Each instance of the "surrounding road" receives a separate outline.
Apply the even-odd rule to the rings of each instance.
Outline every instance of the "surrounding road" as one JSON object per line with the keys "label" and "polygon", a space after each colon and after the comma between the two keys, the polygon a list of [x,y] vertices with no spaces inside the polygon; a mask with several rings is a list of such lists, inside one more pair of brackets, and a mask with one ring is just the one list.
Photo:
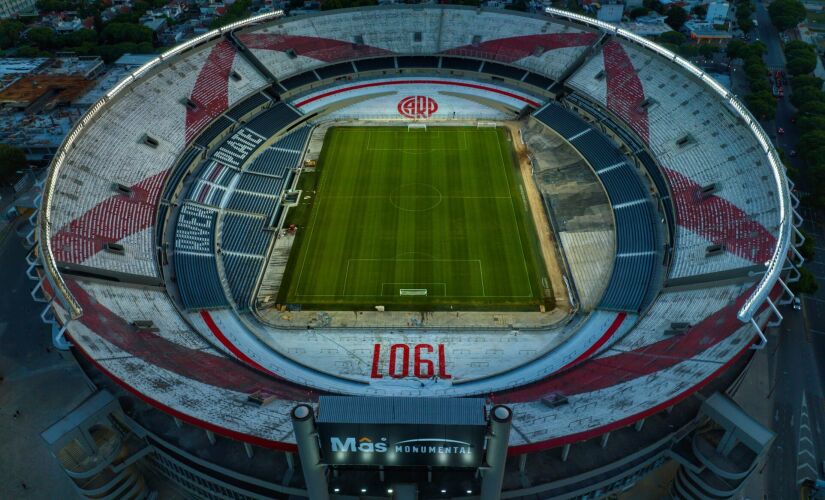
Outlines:
{"label": "surrounding road", "polygon": [[[77,498],[71,482],[47,449],[39,434],[77,405],[91,393],[76,363],[63,357],[51,347],[50,329],[38,320],[43,304],[34,302],[29,295],[34,283],[27,278],[25,258],[27,249],[14,230],[19,221],[8,223],[4,220],[0,225],[0,341],[0,439],[0,499],[16,499]],[[4,190],[0,206],[1,215],[14,197],[10,190]]]}
{"label": "surrounding road", "polygon": [[[825,220],[818,220],[815,212],[802,213],[806,219],[805,228],[815,241],[816,256],[807,266],[817,277],[821,287],[816,295],[803,297],[801,312],[785,306],[782,310],[785,320],[779,328],[770,332],[768,349],[771,386],[768,396],[773,398],[773,430],[778,435],[769,456],[766,498],[795,498],[799,496],[799,484],[803,479],[822,477],[825,457],[825,367],[820,367],[820,360],[825,359],[825,243]],[[800,134],[791,120],[795,111],[789,100],[790,84],[785,81],[785,97],[778,99],[776,119],[762,125],[778,147],[785,151],[787,160],[798,169],[800,165],[797,158],[789,156]],[[773,71],[779,70],[785,72],[785,61],[779,34],[770,21],[765,3],[757,0],[755,15],[758,22],[758,37],[766,46],[765,63]],[[780,128],[784,129],[784,134],[777,133]]]}

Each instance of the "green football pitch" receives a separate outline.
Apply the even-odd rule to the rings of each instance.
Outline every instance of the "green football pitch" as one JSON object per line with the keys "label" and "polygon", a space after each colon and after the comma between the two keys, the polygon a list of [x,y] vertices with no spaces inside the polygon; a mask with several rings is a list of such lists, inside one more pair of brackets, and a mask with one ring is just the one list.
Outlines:
{"label": "green football pitch", "polygon": [[509,135],[500,128],[442,127],[409,130],[405,127],[336,127],[327,132],[316,172],[304,172],[299,182],[303,199],[288,221],[299,228],[279,294],[279,303],[298,304],[306,308],[368,309],[381,304],[391,309],[440,310],[518,309],[535,310],[540,305],[552,308],[552,294],[522,185],[514,161]]}

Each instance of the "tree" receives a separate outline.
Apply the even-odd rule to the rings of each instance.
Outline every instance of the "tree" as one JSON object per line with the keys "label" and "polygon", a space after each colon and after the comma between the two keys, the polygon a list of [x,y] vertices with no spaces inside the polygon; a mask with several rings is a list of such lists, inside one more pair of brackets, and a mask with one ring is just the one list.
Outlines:
{"label": "tree", "polygon": [[801,228],[800,231],[805,240],[804,242],[798,249],[803,258],[807,261],[809,261],[813,259],[815,255],[815,250],[814,241],[812,237],[808,232]]}
{"label": "tree", "polygon": [[800,75],[813,71],[816,65],[816,53],[814,47],[806,43],[799,41],[792,41],[785,45],[785,54],[787,61],[787,67],[789,72],[794,75]]}
{"label": "tree", "polygon": [[801,110],[808,107],[809,104],[814,103],[820,103],[825,102],[825,93],[818,88],[807,86],[797,88],[793,86],[793,92],[791,96],[791,101],[795,106]]}
{"label": "tree", "polygon": [[0,182],[7,182],[15,179],[17,171],[27,168],[27,163],[25,153],[20,149],[14,146],[5,144],[0,144]]}
{"label": "tree", "polygon": [[825,82],[820,78],[807,74],[802,75],[796,76],[792,78],[792,86],[794,90],[803,88],[804,87],[811,87],[817,89],[821,89]]}
{"label": "tree", "polygon": [[745,98],[748,108],[754,115],[760,119],[771,119],[775,117],[776,103],[771,93],[763,90],[748,94]]}
{"label": "tree", "polygon": [[75,47],[87,44],[93,44],[97,42],[98,36],[94,30],[86,29],[81,29],[74,32],[68,33],[60,37],[60,42],[63,47]]}
{"label": "tree", "polygon": [[806,18],[807,14],[805,8],[802,3],[796,0],[774,0],[768,7],[768,12],[772,22],[778,30],[783,31],[796,26],[800,22]]}
{"label": "tree", "polygon": [[719,47],[715,45],[709,44],[704,44],[699,47],[699,52],[703,57],[708,58],[712,57],[716,53],[719,51]]}
{"label": "tree", "polygon": [[699,56],[700,51],[698,46],[690,44],[684,44],[677,47],[676,52],[680,55],[686,58],[691,58]]}
{"label": "tree", "polygon": [[48,50],[59,46],[57,36],[52,29],[44,27],[33,27],[25,34],[30,43],[43,50]]}
{"label": "tree", "polygon": [[825,115],[815,114],[805,114],[799,116],[797,120],[797,127],[804,132],[815,130],[825,130]]}
{"label": "tree", "polygon": [[803,293],[810,294],[815,294],[819,287],[815,277],[806,267],[800,268],[800,280],[791,284],[790,287],[795,294]]}
{"label": "tree", "polygon": [[4,20],[0,22],[0,49],[5,49],[10,48],[16,45],[20,39],[20,35],[24,28],[24,26],[21,22],[14,20]]}
{"label": "tree", "polygon": [[658,0],[643,0],[643,6],[660,14],[664,13],[665,8],[663,4]]}
{"label": "tree", "polygon": [[676,31],[668,31],[658,36],[658,42],[662,43],[671,44],[678,46],[683,44],[687,39],[685,35]]}
{"label": "tree", "polygon": [[703,19],[706,17],[707,13],[707,6],[702,4],[700,4],[695,6],[691,9],[691,13],[695,16]]}
{"label": "tree", "polygon": [[97,54],[101,56],[105,62],[110,63],[114,62],[123,55],[127,53],[134,54],[149,54],[154,52],[154,49],[151,43],[145,42],[138,44],[129,42],[119,43],[120,44],[97,46]]}
{"label": "tree", "polygon": [[[103,30],[101,34],[102,41],[107,44],[130,43],[138,44],[147,42],[151,44],[152,40],[152,31],[145,26],[133,24],[117,22],[111,22]],[[245,0],[239,0],[240,3]]]}
{"label": "tree", "polygon": [[651,10],[645,7],[636,7],[631,10],[628,15],[632,19],[637,19],[638,17],[642,17],[647,15],[650,11]]}
{"label": "tree", "polygon": [[[225,14],[212,22],[211,27],[214,29],[249,17],[250,9],[250,0],[238,0],[228,7]],[[333,5],[340,5],[340,7],[330,7],[333,8],[340,8],[345,6],[343,0],[333,0]],[[324,2],[325,5],[328,2]]]}
{"label": "tree", "polygon": [[734,39],[729,42],[726,48],[726,53],[728,57],[732,59],[741,58],[748,52],[748,44],[741,40]]}
{"label": "tree", "polygon": [[815,163],[822,162],[824,158],[820,154],[825,148],[825,130],[814,130],[803,133],[800,137],[797,143],[797,148],[800,152],[800,156],[805,160],[811,163]]}
{"label": "tree", "polygon": [[667,16],[665,20],[666,23],[675,30],[679,30],[689,18],[687,11],[683,8],[677,5],[674,5],[669,8],[667,12]]}
{"label": "tree", "polygon": [[48,56],[51,54],[47,52],[37,49],[39,48],[28,45],[23,45],[16,48],[15,53],[16,57],[33,57]]}

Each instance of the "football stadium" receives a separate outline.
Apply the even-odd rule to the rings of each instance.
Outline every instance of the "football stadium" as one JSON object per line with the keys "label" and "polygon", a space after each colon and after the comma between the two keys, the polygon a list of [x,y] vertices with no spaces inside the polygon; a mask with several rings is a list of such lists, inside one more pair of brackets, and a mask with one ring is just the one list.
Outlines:
{"label": "football stadium", "polygon": [[55,156],[35,215],[28,274],[57,348],[72,353],[97,392],[41,435],[56,459],[85,498],[142,498],[153,495],[153,478],[161,478],[192,498],[599,498],[623,493],[653,472],[672,470],[669,494],[682,499],[735,497],[750,474],[762,465],[774,435],[733,401],[755,351],[766,346],[765,329],[783,320],[777,307],[794,299],[788,284],[799,278],[797,199],[769,137],[736,97],[694,65],[664,48],[613,25],[552,8],[539,15],[447,5],[395,5],[338,10],[303,16],[260,15],[199,36],[157,57],[116,85],[80,119]]}

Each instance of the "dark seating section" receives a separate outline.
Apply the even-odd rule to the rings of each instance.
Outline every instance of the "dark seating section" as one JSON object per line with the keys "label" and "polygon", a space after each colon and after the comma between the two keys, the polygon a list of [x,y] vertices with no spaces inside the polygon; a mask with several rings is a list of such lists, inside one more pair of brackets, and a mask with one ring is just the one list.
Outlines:
{"label": "dark seating section", "polygon": [[210,124],[200,135],[196,140],[195,144],[206,147],[219,136],[233,125],[232,121],[224,116],[222,116]]}
{"label": "dark seating section", "polygon": [[178,185],[188,170],[198,159],[202,152],[201,148],[189,147],[183,154],[180,159],[171,170],[163,191],[162,199],[169,201]]}
{"label": "dark seating section", "polygon": [[283,137],[276,143],[272,146],[282,149],[297,151],[302,151],[311,131],[311,126],[306,126],[296,129]]}
{"label": "dark seating section", "polygon": [[248,172],[260,173],[277,177],[283,178],[288,170],[297,166],[300,159],[300,153],[282,150],[271,147],[261,153],[248,167]]}
{"label": "dark seating section", "polygon": [[511,66],[489,62],[485,62],[483,69],[484,73],[489,73],[516,80],[521,80],[528,71]]}
{"label": "dark seating section", "polygon": [[215,226],[217,212],[189,203],[184,203],[178,216],[175,229],[175,249],[173,258],[178,288],[185,309],[197,309],[223,307],[227,305],[224,292],[217,269],[214,252]]}
{"label": "dark seating section", "polygon": [[317,76],[311,71],[307,71],[280,81],[280,84],[288,90],[300,87],[314,82],[318,80]]}
{"label": "dark seating section", "polygon": [[167,216],[169,209],[169,205],[162,202],[158,204],[157,219],[157,223],[155,233],[155,242],[157,247],[161,247],[163,243],[165,230],[165,220]]}
{"label": "dark seating section", "polygon": [[398,56],[397,60],[399,68],[433,68],[438,66],[438,56]]}
{"label": "dark seating section", "polygon": [[663,205],[665,216],[668,222],[668,229],[670,233],[670,239],[673,240],[675,225],[674,210],[668,187],[664,176],[651,156],[636,137],[608,116],[600,109],[585,99],[571,93],[565,99],[586,111],[597,119],[625,142],[645,168],[655,186]]}
{"label": "dark seating section", "polygon": [[591,128],[576,115],[555,104],[551,104],[537,111],[534,115],[537,119],[551,128],[568,140],[572,137],[576,137],[581,133]]}
{"label": "dark seating section", "polygon": [[[645,300],[652,276],[655,272],[656,255],[617,255],[612,274],[599,306],[600,309],[615,310],[625,310],[637,312]],[[639,304],[638,309],[634,304]]]}
{"label": "dark seating section", "polygon": [[318,69],[315,71],[324,79],[333,78],[339,76],[350,74],[354,73],[354,68],[350,62],[344,62],[346,63],[341,63],[329,65]]}
{"label": "dark seating section", "polygon": [[235,106],[226,113],[226,116],[237,121],[245,115],[268,102],[270,100],[262,93],[256,93]]}
{"label": "dark seating section", "polygon": [[[247,170],[241,172],[243,166],[254,152],[255,148],[241,150],[229,143],[236,135],[231,136],[211,153],[212,157],[198,165],[196,176],[182,202],[175,229],[173,262],[181,300],[185,309],[219,308],[229,306],[217,265],[215,247],[218,213],[223,210],[219,251],[226,270],[225,280],[239,309],[248,309],[257,277],[264,263],[264,254],[275,233],[267,228],[274,215],[282,213],[280,199],[284,188],[292,179],[311,129],[304,125],[287,134],[258,157]],[[266,137],[271,137],[299,118],[300,114],[286,104],[278,103],[256,115],[244,128]],[[174,167],[163,197],[170,198],[188,170],[198,162],[203,148],[189,148]],[[221,116],[196,141],[205,147],[234,123]],[[234,117],[242,117],[270,100],[262,94],[256,94],[240,104]],[[162,203],[159,213],[166,214],[169,205]],[[229,197],[224,208],[219,208],[228,193]]]}
{"label": "dark seating section", "polygon": [[544,76],[534,73],[529,73],[524,80],[524,82],[544,89],[548,89],[554,82],[553,80]]}
{"label": "dark seating section", "polygon": [[639,159],[652,179],[658,191],[664,207],[665,214],[668,224],[668,229],[670,233],[670,240],[673,241],[675,228],[675,210],[669,193],[667,184],[661,171],[649,153],[642,151],[636,154]]}
{"label": "dark seating section", "polygon": [[232,210],[253,213],[263,215],[269,215],[273,213],[275,208],[280,199],[270,196],[260,195],[256,193],[236,190],[232,194],[226,207],[227,209]]}
{"label": "dark seating section", "polygon": [[597,171],[613,167],[621,163],[625,163],[627,159],[610,139],[595,128],[590,128],[590,132],[578,136],[570,139],[576,147],[586,154],[586,157],[593,167]]}
{"label": "dark seating section", "polygon": [[647,188],[633,166],[627,163],[625,157],[614,143],[598,130],[592,127],[575,113],[552,103],[534,113],[534,117],[566,138],[590,164],[603,184],[613,207],[616,229],[616,255],[613,271],[599,308],[603,309],[639,312],[644,305],[655,270],[657,260],[656,213],[647,192]]}
{"label": "dark seating section", "polygon": [[363,59],[354,62],[359,72],[376,70],[391,69],[395,69],[395,61],[393,57],[379,57],[381,58]]}
{"label": "dark seating section", "polygon": [[614,208],[614,215],[617,221],[616,227],[617,235],[617,241],[621,241],[621,247],[617,253],[633,253],[648,252],[655,247],[655,233],[650,229],[656,225],[653,219],[653,213],[650,207],[650,201],[646,200],[641,203]]}
{"label": "dark seating section", "polygon": [[284,180],[279,178],[249,173],[244,173],[236,187],[236,189],[279,196],[284,185]]}
{"label": "dark seating section", "polygon": [[265,219],[259,216],[245,215],[230,213],[226,213],[223,218],[221,241],[221,249],[224,251],[243,253],[253,255],[262,255],[266,250],[271,235],[273,234],[269,231],[264,231],[265,223]]}
{"label": "dark seating section", "polygon": [[264,137],[271,137],[286,126],[300,117],[299,113],[289,106],[283,103],[278,103],[265,111],[258,115],[245,126]]}
{"label": "dark seating section", "polygon": [[478,72],[481,66],[482,61],[471,59],[452,57],[442,57],[442,63],[441,67],[444,69],[451,69]]}
{"label": "dark seating section", "polygon": [[258,257],[239,255],[231,255],[223,254],[222,259],[232,297],[240,311],[248,309],[254,292],[254,288],[257,277],[262,265],[262,259]]}
{"label": "dark seating section", "polygon": [[251,297],[254,293],[254,285],[265,261],[264,256],[270,241],[275,236],[273,232],[265,229],[268,224],[269,217],[225,213],[223,217],[221,240],[221,256],[223,260],[225,275],[233,298],[239,310],[249,309]]}
{"label": "dark seating section", "polygon": [[603,171],[598,174],[608,193],[611,202],[614,206],[627,203],[632,203],[642,199],[647,199],[647,195],[635,169],[635,168],[626,163],[622,163],[619,167]]}

